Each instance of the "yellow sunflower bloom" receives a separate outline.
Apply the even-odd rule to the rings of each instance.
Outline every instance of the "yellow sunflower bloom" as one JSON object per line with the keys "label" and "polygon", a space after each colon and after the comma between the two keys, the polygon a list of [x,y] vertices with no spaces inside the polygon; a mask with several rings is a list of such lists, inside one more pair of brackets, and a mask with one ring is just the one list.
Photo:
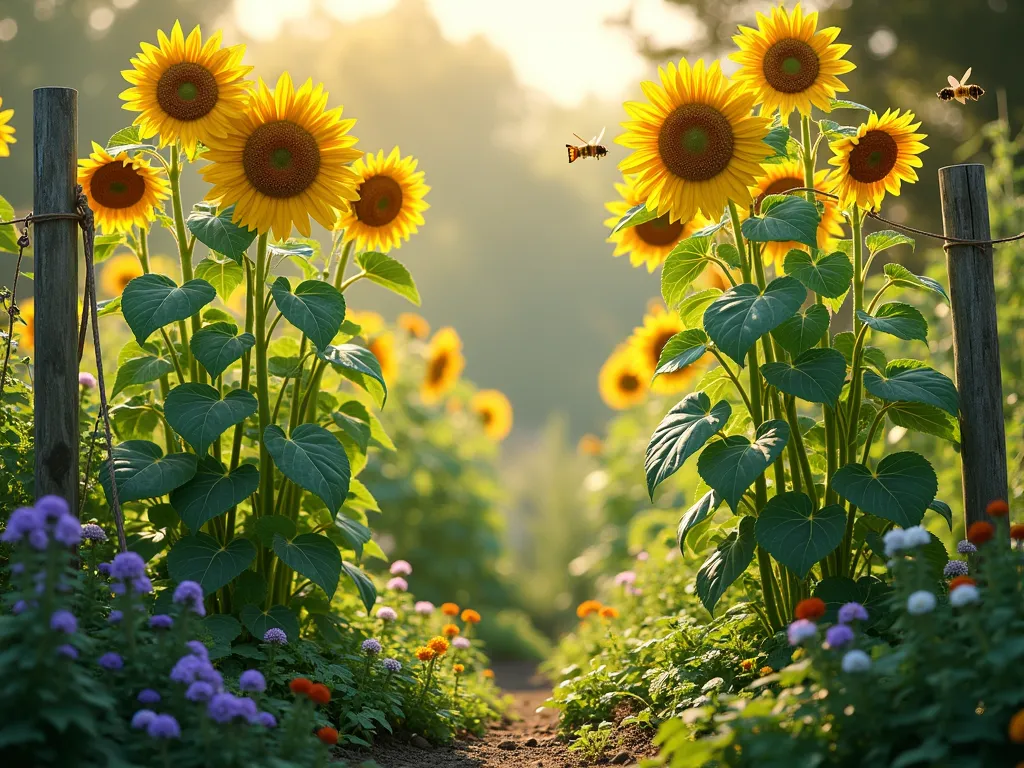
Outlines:
{"label": "yellow sunflower bloom", "polygon": [[601,368],[598,378],[599,393],[607,406],[616,410],[625,410],[645,401],[648,391],[647,383],[650,379],[649,367],[632,346],[624,343],[616,349]]}
{"label": "yellow sunflower bloom", "polygon": [[[755,212],[759,214],[761,201],[768,195],[781,194],[793,189],[804,187],[804,176],[802,164],[796,160],[787,160],[782,163],[763,165],[763,174],[751,188]],[[837,202],[829,198],[820,198],[825,208],[817,230],[817,240],[818,248],[826,251],[830,250],[835,240],[843,236],[843,216]],[[765,264],[775,264],[776,270],[780,270],[785,256],[791,249],[804,249],[803,245],[794,241],[786,242],[767,242],[762,244],[762,256]],[[826,191],[828,187],[827,179],[829,172],[826,168],[815,173],[814,182],[815,189]]]}
{"label": "yellow sunflower bloom", "polygon": [[[14,127],[8,124],[15,113],[13,109],[6,110],[0,110],[0,157],[8,157],[10,153],[9,145],[16,143],[17,139],[14,137],[15,131]],[[0,97],[0,107],[2,107],[3,100]]]}
{"label": "yellow sunflower bloom", "polygon": [[23,325],[15,324],[14,331],[19,350],[25,352],[30,352],[34,350],[34,324],[35,316],[34,301],[31,297],[17,302],[20,320],[25,324]]}
{"label": "yellow sunflower bloom", "polygon": [[134,122],[138,127],[142,138],[147,139],[158,134],[161,147],[179,140],[189,157],[195,157],[198,142],[209,144],[210,138],[226,136],[232,124],[245,110],[250,85],[244,78],[253,68],[240,64],[245,51],[244,44],[221,48],[222,33],[218,31],[203,44],[198,25],[185,39],[180,24],[176,20],[169,39],[162,30],[158,32],[158,46],[142,42],[141,52],[131,60],[132,69],[122,71],[123,78],[133,86],[120,93],[126,110],[140,113]]}
{"label": "yellow sunflower bloom", "polygon": [[141,265],[137,257],[131,254],[120,254],[108,260],[102,265],[99,280],[100,288],[104,295],[111,297],[120,296],[127,285],[131,280],[143,274]]}
{"label": "yellow sunflower bloom", "polygon": [[430,334],[430,325],[428,321],[418,314],[405,312],[398,315],[397,322],[398,327],[404,331],[411,337],[419,339],[424,339]]}
{"label": "yellow sunflower bloom", "polygon": [[344,229],[344,241],[354,241],[359,250],[385,251],[396,249],[424,224],[422,212],[429,207],[424,198],[430,188],[424,183],[424,173],[416,171],[418,161],[412,157],[402,157],[396,146],[386,158],[382,150],[375,155],[370,153],[353,164],[352,169],[359,177],[358,188],[359,199],[346,210],[341,210],[334,229]]}
{"label": "yellow sunflower bloom", "polygon": [[382,376],[389,387],[397,376],[398,366],[394,335],[389,331],[375,336],[368,342],[367,347],[377,359],[380,365]]}
{"label": "yellow sunflower bloom", "polygon": [[899,196],[902,181],[916,182],[918,177],[913,168],[923,166],[919,154],[929,148],[921,142],[927,135],[915,132],[920,126],[912,112],[905,112],[901,117],[900,110],[887,110],[881,117],[872,112],[867,123],[860,126],[856,136],[842,138],[831,144],[834,155],[828,162],[839,169],[832,174],[832,191],[840,196],[840,205],[844,208],[854,203],[862,209],[878,209],[886,192]]}
{"label": "yellow sunflower bloom", "polygon": [[750,201],[749,187],[760,172],[759,164],[773,152],[763,140],[769,131],[769,118],[750,115],[755,95],[742,86],[727,81],[716,61],[707,69],[701,59],[692,67],[683,58],[677,67],[672,64],[659,69],[661,85],[644,81],[642,88],[650,103],[628,102],[624,105],[631,121],[621,124],[626,132],[615,140],[634,152],[618,165],[625,174],[636,174],[636,191],[649,210],[668,215],[670,222],[690,221],[698,211],[717,221],[730,198],[744,208]]}
{"label": "yellow sunflower bloom", "polygon": [[372,311],[363,311],[352,309],[347,309],[345,318],[360,327],[360,334],[364,339],[369,340],[378,334],[384,329],[385,325],[384,319],[379,313]]}
{"label": "yellow sunflower bloom", "polygon": [[310,237],[309,215],[327,229],[333,228],[337,211],[358,198],[358,177],[347,165],[361,156],[354,146],[358,139],[348,134],[355,121],[341,118],[342,107],[325,111],[328,95],[321,84],[315,85],[308,79],[296,92],[289,73],[283,73],[272,91],[261,78],[245,112],[234,120],[226,137],[211,137],[205,157],[212,162],[200,171],[212,187],[207,198],[235,207],[233,221],[263,234],[271,230],[277,239],[284,240],[290,235],[293,225],[303,236]]}
{"label": "yellow sunflower bloom", "polygon": [[[680,221],[670,222],[667,213],[656,219],[636,226],[623,229],[611,235],[606,242],[615,243],[614,257],[629,252],[632,266],[646,265],[648,272],[652,272],[663,263],[676,244],[713,221],[699,214],[687,222]],[[629,209],[643,202],[636,190],[635,178],[626,176],[623,184],[614,185],[622,199],[605,204],[612,216],[604,224],[612,229]]]}
{"label": "yellow sunflower bloom", "polygon": [[732,38],[740,50],[729,57],[741,66],[732,77],[733,81],[756,93],[756,102],[763,105],[762,113],[769,115],[778,108],[784,121],[793,110],[809,116],[812,105],[829,112],[829,100],[849,89],[836,77],[854,70],[856,65],[842,59],[851,46],[834,42],[841,30],[836,26],[816,31],[818,12],[804,14],[798,2],[790,14],[782,7],[773,8],[769,17],[757,13],[758,30],[740,25],[740,34]]}
{"label": "yellow sunflower bloom", "polygon": [[511,404],[506,396],[502,392],[492,389],[484,389],[474,394],[469,403],[470,410],[478,417],[484,429],[485,434],[493,440],[500,441],[507,437],[512,428],[513,418],[513,412]]}
{"label": "yellow sunflower bloom", "polygon": [[78,161],[78,180],[95,215],[96,224],[105,232],[128,232],[133,226],[146,227],[156,219],[155,209],[162,207],[162,202],[170,197],[170,185],[164,173],[139,157],[132,158],[124,151],[114,158],[99,145],[93,141],[93,153],[87,158]]}
{"label": "yellow sunflower bloom", "polygon": [[436,403],[455,386],[465,366],[465,360],[462,354],[462,343],[456,331],[449,326],[438,330],[432,338],[427,353],[427,364],[425,376],[421,388],[421,395],[424,402],[430,404]]}
{"label": "yellow sunflower bloom", "polygon": [[[656,305],[645,315],[642,326],[636,328],[628,343],[636,352],[646,370],[648,381],[654,375],[663,349],[672,336],[684,330],[683,322],[677,313],[670,312],[660,305]],[[685,389],[695,378],[700,368],[698,362],[678,371],[658,376],[650,385],[651,391],[666,394],[679,392]]]}

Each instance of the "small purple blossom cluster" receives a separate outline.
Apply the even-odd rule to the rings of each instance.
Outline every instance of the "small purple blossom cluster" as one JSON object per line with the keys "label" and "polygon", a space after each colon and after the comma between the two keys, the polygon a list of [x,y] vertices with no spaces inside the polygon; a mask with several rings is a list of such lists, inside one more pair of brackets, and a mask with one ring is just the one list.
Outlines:
{"label": "small purple blossom cluster", "polygon": [[204,595],[201,585],[194,581],[186,580],[179,583],[173,594],[173,601],[175,604],[182,605],[186,610],[190,610],[199,617],[205,616],[205,609],[203,599]]}
{"label": "small purple blossom cluster", "polygon": [[[185,644],[189,653],[179,658],[168,676],[172,682],[187,686],[184,697],[190,702],[206,704],[207,716],[221,724],[241,720],[271,728],[276,726],[276,719],[269,713],[259,711],[255,700],[246,696],[236,696],[224,690],[223,676],[211,665],[206,647],[201,642],[193,640]],[[265,692],[267,685],[266,680],[262,673],[254,669],[243,671],[239,678],[239,688],[242,692],[259,694]]]}
{"label": "small purple blossom cluster", "polygon": [[272,627],[265,632],[263,638],[263,642],[272,645],[286,645],[288,641],[287,634],[281,629],[276,627]]}
{"label": "small purple blossom cluster", "polygon": [[6,528],[0,536],[0,541],[10,544],[25,542],[36,551],[45,551],[52,540],[66,547],[73,547],[79,545],[83,537],[82,527],[77,519],[70,512],[67,502],[58,496],[48,495],[39,499],[34,507],[24,507],[16,509],[9,517]]}
{"label": "small purple blossom cluster", "polygon": [[370,656],[375,656],[381,653],[383,649],[382,645],[379,640],[370,637],[362,642],[361,647],[363,652]]}
{"label": "small purple blossom cluster", "polygon": [[136,552],[121,552],[115,556],[110,564],[109,570],[112,581],[110,588],[112,593],[119,596],[127,594],[129,591],[135,594],[150,594],[153,590],[152,585],[145,571],[145,562]]}
{"label": "small purple blossom cluster", "polygon": [[[870,657],[862,650],[850,648],[856,640],[856,634],[852,626],[857,622],[863,622],[869,620],[869,613],[860,602],[847,602],[838,609],[837,616],[837,623],[829,628],[825,634],[825,641],[828,649],[833,650],[848,649],[844,654],[841,664],[843,671],[850,673],[864,672],[871,667]],[[789,643],[794,646],[802,645],[817,636],[817,625],[808,619],[798,619],[790,624],[788,630]]]}
{"label": "small purple blossom cluster", "polygon": [[164,714],[158,714],[148,709],[141,709],[134,714],[131,721],[131,728],[138,730],[145,730],[149,737],[155,739],[178,739],[182,735],[179,723],[172,715]]}

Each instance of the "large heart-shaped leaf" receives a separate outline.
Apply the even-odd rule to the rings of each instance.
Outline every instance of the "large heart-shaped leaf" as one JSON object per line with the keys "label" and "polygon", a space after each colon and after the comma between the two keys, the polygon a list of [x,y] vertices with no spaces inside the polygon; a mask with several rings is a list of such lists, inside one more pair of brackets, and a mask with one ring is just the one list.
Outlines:
{"label": "large heart-shaped leaf", "polygon": [[919,340],[927,343],[927,321],[916,308],[901,302],[889,302],[879,307],[874,316],[868,315],[865,311],[857,310],[857,316],[859,320],[873,330],[889,334],[904,340]]}
{"label": "large heart-shaped leaf", "polygon": [[829,327],[831,318],[827,309],[822,304],[812,304],[807,307],[798,311],[795,315],[778,326],[771,332],[772,336],[790,355],[797,356],[814,347],[819,343]]}
{"label": "large heart-shaped leaf", "polygon": [[239,389],[230,390],[222,399],[216,388],[205,384],[186,383],[172,389],[165,400],[165,415],[170,426],[190,444],[199,455],[204,455],[211,444],[228,428],[240,423],[257,412],[258,402],[252,393]]}
{"label": "large heart-shaped leaf", "polygon": [[[854,334],[850,332],[842,332],[835,335],[832,342],[833,348],[841,352],[848,365],[852,365],[853,351],[855,340]],[[877,347],[865,345],[862,349],[862,357],[864,362],[875,368],[881,373],[885,371],[887,364],[887,359],[884,351]]]}
{"label": "large heart-shaped leaf", "polygon": [[346,305],[343,295],[330,284],[316,280],[307,280],[299,283],[293,294],[288,278],[280,277],[272,284],[271,293],[275,303],[279,310],[291,324],[301,330],[313,343],[318,350],[325,350],[339,330],[345,317]]}
{"label": "large heart-shaped leaf", "polygon": [[206,595],[228,584],[251,564],[256,555],[256,548],[248,539],[240,537],[233,538],[230,542],[223,546],[212,536],[199,532],[180,539],[172,548],[167,557],[168,569],[171,578],[178,582],[189,580],[199,582]]}
{"label": "large heart-shaped leaf", "polygon": [[150,401],[150,392],[145,396],[137,396],[130,399],[127,403],[118,405],[110,409],[110,416],[114,433],[122,440],[144,440],[153,434],[160,422],[160,415]]}
{"label": "large heart-shaped leaf", "polygon": [[731,406],[724,399],[713,406],[709,397],[703,391],[688,395],[668,412],[653,434],[646,451],[645,469],[649,494],[653,501],[653,494],[656,487],[680,468],[689,456],[695,453],[720,429],[725,425],[731,414]]}
{"label": "large heart-shaped leaf", "polygon": [[791,362],[776,362],[764,364],[761,368],[761,372],[767,382],[781,391],[810,402],[834,405],[838,399],[842,391],[846,373],[846,362],[841,352],[828,348],[811,348]]}
{"label": "large heart-shaped leaf", "polygon": [[732,532],[703,563],[696,576],[696,592],[703,605],[713,615],[715,606],[729,586],[745,571],[752,561],[756,544],[754,533],[755,522],[754,518],[746,516],[741,519],[738,529]]}
{"label": "large heart-shaped leaf", "polygon": [[242,622],[253,637],[261,642],[268,629],[277,628],[283,630],[289,642],[293,642],[298,639],[300,632],[299,624],[294,612],[282,605],[274,605],[268,610],[262,610],[258,605],[248,604],[243,606],[240,616]]}
{"label": "large heart-shaped leaf", "polygon": [[276,425],[267,426],[263,436],[264,442],[276,465],[285,476],[297,485],[313,493],[325,503],[332,513],[336,513],[344,502],[348,492],[351,475],[349,461],[341,444],[329,431],[315,424],[301,424],[293,430],[290,438]]}
{"label": "large heart-shaped leaf", "polygon": [[884,378],[871,371],[866,371],[864,375],[864,386],[869,393],[885,401],[906,401],[926,404],[942,409],[955,418],[958,414],[958,395],[955,385],[948,377],[919,361],[906,359],[893,360],[887,367]]}
{"label": "large heart-shaped leaf", "polygon": [[848,255],[838,251],[827,255],[821,255],[815,260],[807,251],[791,250],[786,255],[784,265],[785,273],[797,279],[809,290],[823,297],[830,298],[837,298],[844,295],[850,287],[853,275],[853,267]]}
{"label": "large heart-shaped leaf", "polygon": [[709,288],[689,295],[679,304],[679,315],[685,327],[694,328],[701,325],[705,310],[724,292],[719,288]]}
{"label": "large heart-shaped leaf", "polygon": [[961,443],[961,436],[959,424],[957,420],[941,409],[920,403],[899,402],[889,404],[886,413],[893,424],[904,428],[936,436],[955,443]]}
{"label": "large heart-shaped leaf", "polygon": [[695,237],[691,236],[678,243],[669,253],[662,267],[661,284],[662,295],[667,306],[671,309],[675,308],[685,297],[690,286],[711,262],[708,258],[712,237]]}
{"label": "large heart-shaped leaf", "polygon": [[348,510],[343,510],[334,517],[335,534],[341,539],[345,546],[353,550],[358,558],[362,557],[364,546],[372,539],[372,534],[369,528],[356,520],[351,519],[344,513]]}
{"label": "large heart-shaped leaf", "polygon": [[342,568],[342,558],[336,545],[326,536],[313,533],[306,533],[289,540],[279,534],[274,537],[273,550],[283,562],[295,571],[322,588],[329,598],[333,598],[339,582]]}
{"label": "large heart-shaped leaf", "polygon": [[345,572],[356,586],[361,600],[367,611],[371,610],[376,601],[377,595],[376,589],[372,580],[357,566],[348,562],[343,562],[342,566]]}
{"label": "large heart-shaped leaf", "polygon": [[[114,387],[110,397],[115,397],[127,387],[149,383],[155,381],[174,370],[173,364],[169,359],[162,356],[160,352],[155,346],[147,345],[139,356],[124,360],[119,362]],[[132,342],[133,347],[140,348]]]}
{"label": "large heart-shaped leaf", "polygon": [[208,521],[222,514],[243,501],[257,490],[259,482],[259,470],[251,464],[243,464],[230,473],[221,462],[209,455],[200,461],[196,473],[192,479],[172,492],[170,501],[182,520],[191,531],[196,532]]}
{"label": "large heart-shaped leaf", "polygon": [[898,245],[906,244],[910,245],[912,252],[915,246],[915,240],[904,234],[893,230],[882,230],[870,234],[865,238],[865,242],[869,250],[871,256]]}
{"label": "large heart-shaped leaf", "polygon": [[242,358],[245,352],[255,346],[255,337],[249,333],[237,334],[237,327],[232,324],[224,322],[217,322],[206,326],[195,333],[190,341],[190,347],[196,358],[213,378],[219,376],[234,362]]}
{"label": "large heart-shaped leaf", "polygon": [[815,205],[802,197],[791,195],[785,197],[771,206],[767,200],[762,202],[762,216],[751,217],[744,221],[741,227],[743,236],[754,242],[777,242],[794,241],[813,247],[817,246],[817,232],[820,216]]}
{"label": "large heart-shaped leaf", "polygon": [[640,203],[627,211],[614,226],[610,233],[613,234],[625,228],[632,227],[651,221],[659,217],[658,211],[647,208],[645,203]]}
{"label": "large heart-shaped leaf", "polygon": [[[197,458],[194,454],[176,453],[164,456],[160,447],[153,442],[142,440],[132,440],[113,447],[113,464],[119,499],[122,503],[149,498],[157,498],[169,493],[185,483],[195,475],[197,467]],[[107,461],[99,470],[99,478],[109,501],[111,494]]]}
{"label": "large heart-shaped leaf", "polygon": [[654,376],[677,372],[696,362],[707,352],[708,344],[708,338],[704,331],[697,329],[693,329],[680,332],[671,337],[662,349],[656,371]]}
{"label": "large heart-shaped leaf", "polygon": [[232,259],[221,260],[212,258],[207,258],[200,261],[195,268],[195,276],[205,280],[213,286],[221,300],[226,302],[237,288],[245,281],[244,269]]}
{"label": "large heart-shaped leaf", "polygon": [[938,487],[936,474],[930,463],[919,454],[912,452],[899,452],[884,457],[873,470],[859,463],[844,465],[833,476],[832,487],[841,497],[854,504],[863,511],[905,527],[913,526],[920,523],[928,506],[935,497]]}
{"label": "large heart-shaped leaf", "polygon": [[342,432],[364,453],[368,450],[371,435],[371,418],[366,406],[354,399],[341,405],[336,413],[332,414],[332,419]]}
{"label": "large heart-shaped leaf", "polygon": [[196,239],[216,252],[226,255],[240,265],[242,264],[242,257],[257,235],[256,230],[250,230],[240,226],[232,221],[236,208],[232,204],[215,214],[203,208],[195,208],[186,220],[186,226]]}
{"label": "large heart-shaped leaf", "polygon": [[721,503],[722,499],[712,488],[693,504],[682,516],[677,527],[676,537],[679,548],[683,552],[686,537],[689,532],[706,519],[713,515]]}
{"label": "large heart-shaped leaf", "polygon": [[357,264],[366,272],[366,278],[402,296],[417,306],[421,303],[420,295],[413,279],[407,268],[400,262],[385,254],[377,252],[363,252],[356,257]]}
{"label": "large heart-shaped leaf", "polygon": [[753,482],[767,469],[782,452],[789,438],[789,428],[787,423],[780,420],[768,420],[757,429],[754,442],[749,442],[745,436],[736,435],[714,441],[705,448],[698,460],[698,472],[705,482],[725,499],[734,511],[738,511],[740,499]]}
{"label": "large heart-shaped leaf", "polygon": [[741,366],[745,365],[745,357],[748,351],[762,335],[776,328],[795,314],[806,298],[806,289],[792,277],[781,277],[772,281],[762,294],[756,285],[745,283],[730,289],[710,305],[704,314],[704,328],[717,346]]}
{"label": "large heart-shaped leaf", "polygon": [[193,279],[179,287],[168,277],[152,273],[137,277],[130,281],[122,293],[121,310],[125,319],[140,345],[144,344],[153,333],[168,324],[190,317],[215,298],[216,292],[212,285],[201,279]]}
{"label": "large heart-shaped leaf", "polygon": [[777,560],[803,579],[814,565],[839,546],[845,535],[846,513],[840,505],[832,504],[815,511],[807,494],[796,492],[786,492],[775,496],[769,500],[758,516],[755,528],[756,541]]}
{"label": "large heart-shaped leaf", "polygon": [[328,345],[318,356],[323,360],[333,365],[339,373],[368,392],[372,396],[379,407],[383,407],[387,397],[387,387],[382,374],[379,362],[372,352],[364,347],[352,344]]}
{"label": "large heart-shaped leaf", "polygon": [[788,144],[790,136],[790,131],[788,127],[780,125],[771,128],[762,141],[767,144],[774,150],[775,154],[760,162],[764,163],[771,163],[780,162],[788,158]]}
{"label": "large heart-shaped leaf", "polygon": [[926,292],[939,296],[947,304],[951,303],[949,297],[944,287],[937,281],[929,277],[915,274],[901,264],[889,263],[884,266],[883,270],[885,275],[896,285]]}

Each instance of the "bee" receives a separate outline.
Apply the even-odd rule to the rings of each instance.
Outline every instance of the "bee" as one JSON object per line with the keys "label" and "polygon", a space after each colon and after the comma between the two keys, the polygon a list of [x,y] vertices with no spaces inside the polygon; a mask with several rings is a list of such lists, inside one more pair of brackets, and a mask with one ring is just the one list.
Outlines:
{"label": "bee", "polygon": [[951,87],[947,87],[940,90],[937,95],[940,100],[949,101],[954,99],[965,105],[967,98],[976,101],[986,92],[981,86],[973,84],[969,85],[967,82],[972,72],[972,68],[968,68],[964,75],[959,81],[952,76],[948,76],[948,81]]}
{"label": "bee", "polygon": [[578,134],[573,134],[582,144],[582,146],[577,146],[566,144],[569,163],[573,162],[577,159],[583,157],[592,157],[599,159],[608,153],[608,149],[600,144],[606,129],[602,128],[602,131],[589,142],[584,141]]}

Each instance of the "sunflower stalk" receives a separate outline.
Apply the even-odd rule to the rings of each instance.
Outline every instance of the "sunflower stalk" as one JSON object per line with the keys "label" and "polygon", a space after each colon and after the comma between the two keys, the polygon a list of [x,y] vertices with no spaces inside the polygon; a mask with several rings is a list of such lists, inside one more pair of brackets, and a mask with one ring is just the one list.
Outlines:
{"label": "sunflower stalk", "polygon": [[257,245],[254,287],[257,294],[251,298],[258,303],[261,311],[256,312],[254,320],[256,375],[260,445],[260,491],[259,507],[255,512],[257,516],[271,514],[274,507],[273,474],[273,463],[264,441],[265,432],[271,424],[270,393],[267,351],[268,347],[266,328],[267,313],[263,310],[263,302],[260,293],[266,283],[268,240],[268,234],[264,233],[258,237]]}
{"label": "sunflower stalk", "polygon": [[[177,141],[170,146],[171,164],[168,174],[172,192],[172,209],[181,268],[183,285],[194,278],[192,255],[194,240],[190,240],[186,229],[182,203],[180,179],[181,175],[180,148]],[[185,365],[189,368],[192,381],[198,381],[198,363],[191,354],[188,331],[184,320],[179,322],[179,331]],[[191,325],[193,334],[200,329],[200,318],[197,312],[191,316]]]}

